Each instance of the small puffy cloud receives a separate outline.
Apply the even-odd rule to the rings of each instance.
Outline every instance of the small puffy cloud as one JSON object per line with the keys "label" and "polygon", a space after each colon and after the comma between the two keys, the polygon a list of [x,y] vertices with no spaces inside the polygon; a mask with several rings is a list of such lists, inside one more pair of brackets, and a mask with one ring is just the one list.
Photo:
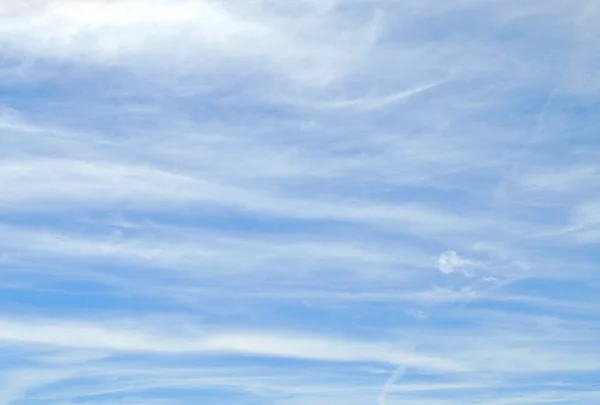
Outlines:
{"label": "small puffy cloud", "polygon": [[445,274],[449,274],[457,272],[464,272],[464,267],[469,264],[469,262],[461,258],[455,251],[451,250],[447,250],[440,255],[437,260],[438,267],[439,271]]}
{"label": "small puffy cloud", "polygon": [[488,265],[480,261],[460,256],[455,250],[447,250],[437,257],[437,266],[440,272],[445,274],[460,273],[467,277],[475,276],[475,273],[486,272],[490,270],[483,270],[488,267]]}

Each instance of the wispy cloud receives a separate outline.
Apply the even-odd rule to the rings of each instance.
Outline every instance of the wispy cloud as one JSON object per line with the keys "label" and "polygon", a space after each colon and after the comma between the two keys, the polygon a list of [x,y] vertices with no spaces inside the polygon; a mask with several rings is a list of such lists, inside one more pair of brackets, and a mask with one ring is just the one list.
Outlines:
{"label": "wispy cloud", "polygon": [[272,72],[306,82],[328,82],[345,70],[345,65],[352,63],[376,38],[378,24],[374,13],[364,18],[340,18],[338,13],[332,12],[337,2],[298,1],[286,5],[267,2],[250,2],[201,0],[197,1],[183,0],[170,1],[154,0],[97,1],[87,0],[75,3],[63,0],[31,1],[18,3],[2,2],[3,27],[0,40],[5,47],[20,57],[32,61],[48,58],[58,62],[91,63],[145,67],[174,70],[184,73],[200,70],[207,71],[223,68],[223,62],[238,64],[243,63],[250,74],[260,66],[266,67]]}
{"label": "wispy cloud", "polygon": [[597,243],[600,239],[597,86],[600,8],[592,1],[480,1],[238,0],[31,0],[0,2],[0,87],[0,288],[1,404],[36,403],[273,403],[295,405],[388,403],[461,404],[596,403],[598,319]]}

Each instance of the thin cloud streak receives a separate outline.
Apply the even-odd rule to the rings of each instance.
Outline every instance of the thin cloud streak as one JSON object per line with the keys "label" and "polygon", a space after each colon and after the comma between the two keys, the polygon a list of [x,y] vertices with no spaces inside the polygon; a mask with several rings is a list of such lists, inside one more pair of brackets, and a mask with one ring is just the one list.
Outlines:
{"label": "thin cloud streak", "polygon": [[41,320],[24,322],[5,319],[0,322],[2,329],[0,340],[6,343],[25,345],[45,345],[79,349],[90,349],[108,351],[134,351],[162,353],[214,353],[278,357],[319,361],[364,362],[405,362],[414,367],[426,369],[460,369],[459,365],[439,359],[423,357],[403,352],[386,343],[350,342],[339,340],[277,334],[264,334],[248,332],[206,334],[196,330],[186,333],[186,337],[131,328],[115,327],[82,323]]}

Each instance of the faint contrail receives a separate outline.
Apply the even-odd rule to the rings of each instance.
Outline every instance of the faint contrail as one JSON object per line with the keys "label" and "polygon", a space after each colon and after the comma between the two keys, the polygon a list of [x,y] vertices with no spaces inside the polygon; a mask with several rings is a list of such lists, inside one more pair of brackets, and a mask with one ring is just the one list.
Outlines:
{"label": "faint contrail", "polygon": [[[377,405],[387,405],[387,398],[389,390],[393,387],[396,382],[401,378],[409,367],[405,364],[400,364],[389,377],[386,381],[382,388],[377,401]],[[414,353],[414,346],[409,353]]]}

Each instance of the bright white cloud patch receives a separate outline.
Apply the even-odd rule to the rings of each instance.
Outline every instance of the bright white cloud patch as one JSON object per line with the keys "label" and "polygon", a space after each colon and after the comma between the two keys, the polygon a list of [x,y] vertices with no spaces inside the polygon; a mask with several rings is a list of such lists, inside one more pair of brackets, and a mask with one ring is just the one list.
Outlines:
{"label": "bright white cloud patch", "polygon": [[0,2],[0,299],[0,405],[64,404],[234,404],[331,405],[398,404],[437,405],[598,403],[600,318],[599,313],[600,171],[598,58],[600,9],[595,1],[373,0],[28,0]]}
{"label": "bright white cloud patch", "polygon": [[313,81],[329,81],[345,70],[376,39],[378,23],[374,12],[364,18],[342,18],[325,6],[307,1],[284,3],[201,0],[125,0],[111,1],[27,0],[23,2],[3,2],[0,11],[0,43],[16,56],[30,61],[47,59],[62,63],[97,63],[155,70],[159,75],[204,72],[216,69],[235,70],[232,64],[243,64],[250,74],[266,67],[269,74],[283,75],[302,82]]}

